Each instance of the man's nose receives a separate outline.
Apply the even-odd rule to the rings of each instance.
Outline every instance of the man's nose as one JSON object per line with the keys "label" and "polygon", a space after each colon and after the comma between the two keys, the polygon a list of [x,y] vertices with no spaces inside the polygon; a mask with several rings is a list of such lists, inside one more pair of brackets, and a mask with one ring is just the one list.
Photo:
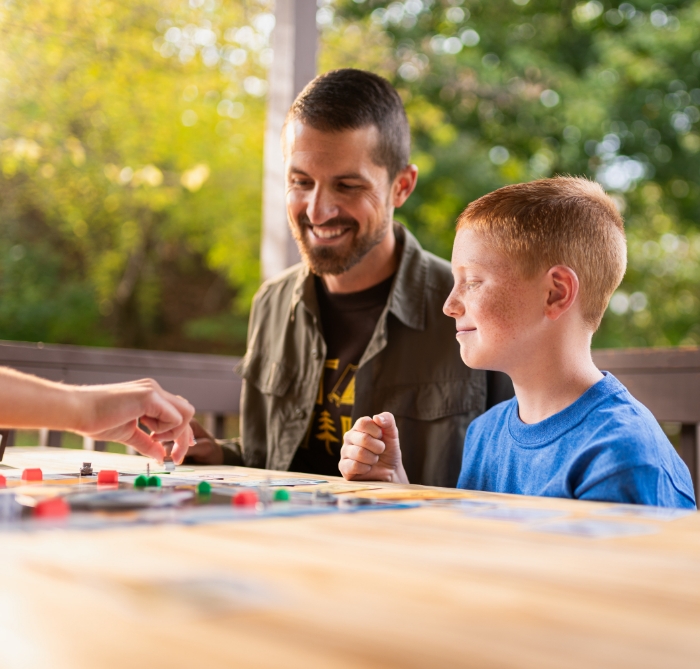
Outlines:
{"label": "man's nose", "polygon": [[315,225],[321,225],[339,215],[339,209],[331,193],[327,190],[317,186],[311,193],[306,212],[310,222]]}

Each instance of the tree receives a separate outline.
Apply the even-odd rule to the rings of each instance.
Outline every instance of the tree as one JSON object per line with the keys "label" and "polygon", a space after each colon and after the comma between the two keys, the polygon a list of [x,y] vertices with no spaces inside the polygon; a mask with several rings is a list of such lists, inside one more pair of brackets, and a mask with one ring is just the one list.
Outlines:
{"label": "tree", "polygon": [[2,305],[0,309],[0,337],[78,343],[147,346],[169,345],[163,322],[183,298],[212,304],[189,304],[191,314],[180,319],[181,337],[216,335],[217,318],[193,320],[194,315],[223,315],[226,333],[244,317],[257,284],[265,71],[271,53],[266,43],[275,18],[261,4],[229,3],[224,8],[211,0],[145,2],[141,0],[120,2],[58,0],[5,3],[0,10],[0,200]]}
{"label": "tree", "polygon": [[414,160],[421,169],[417,190],[398,214],[429,249],[449,258],[455,217],[470,201],[502,185],[555,174],[585,174],[600,181],[614,196],[627,221],[630,268],[594,342],[599,346],[700,344],[700,305],[697,288],[700,278],[700,100],[700,1],[684,2],[663,6],[650,0],[636,3],[558,2],[551,0],[410,0],[388,3],[360,0],[342,0],[325,6],[318,16],[325,29],[322,68],[360,65],[390,78],[404,99],[414,135]]}

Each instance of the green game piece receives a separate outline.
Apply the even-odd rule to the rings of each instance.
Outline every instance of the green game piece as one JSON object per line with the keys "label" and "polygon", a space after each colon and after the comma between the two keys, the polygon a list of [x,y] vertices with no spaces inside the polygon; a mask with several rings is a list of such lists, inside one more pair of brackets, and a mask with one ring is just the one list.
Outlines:
{"label": "green game piece", "polygon": [[197,494],[201,496],[207,496],[211,494],[212,487],[210,483],[206,481],[200,481],[197,486]]}
{"label": "green game piece", "polygon": [[274,492],[273,501],[276,502],[288,502],[290,499],[290,494],[286,489],[282,488],[278,489]]}
{"label": "green game piece", "polygon": [[137,488],[142,488],[147,486],[148,484],[148,478],[144,475],[138,475],[135,480],[134,483],[134,487]]}
{"label": "green game piece", "polygon": [[157,476],[150,476],[152,477],[148,478],[147,485],[149,487],[161,487],[161,479]]}

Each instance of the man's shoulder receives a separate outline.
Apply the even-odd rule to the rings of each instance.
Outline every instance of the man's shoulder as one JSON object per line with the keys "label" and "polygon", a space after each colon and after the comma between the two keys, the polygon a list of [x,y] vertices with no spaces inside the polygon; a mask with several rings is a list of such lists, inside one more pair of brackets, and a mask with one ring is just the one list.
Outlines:
{"label": "man's shoulder", "polygon": [[300,262],[286,269],[281,273],[262,283],[255,295],[254,299],[256,303],[272,303],[280,301],[287,302],[291,301],[294,291],[303,275],[305,275],[306,271],[305,265]]}

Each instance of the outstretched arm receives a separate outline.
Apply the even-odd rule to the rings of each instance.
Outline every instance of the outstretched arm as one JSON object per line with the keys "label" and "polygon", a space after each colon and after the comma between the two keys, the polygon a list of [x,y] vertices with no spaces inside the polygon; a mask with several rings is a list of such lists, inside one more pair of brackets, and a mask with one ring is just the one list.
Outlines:
{"label": "outstretched arm", "polygon": [[[193,439],[189,423],[194,413],[193,407],[184,399],[166,392],[152,379],[98,386],[74,386],[52,382],[6,368],[0,368],[0,426],[18,428],[47,428],[74,432],[101,440],[117,441],[133,447],[143,454],[161,460],[165,454],[162,441],[175,441],[172,456],[177,463],[181,461]],[[153,432],[149,436],[138,427],[139,421]]]}
{"label": "outstretched arm", "polygon": [[345,434],[339,466],[342,476],[348,480],[370,480],[403,483],[409,482],[402,463],[398,430],[394,416],[388,411],[370,418],[366,417],[358,419],[352,429]]}

